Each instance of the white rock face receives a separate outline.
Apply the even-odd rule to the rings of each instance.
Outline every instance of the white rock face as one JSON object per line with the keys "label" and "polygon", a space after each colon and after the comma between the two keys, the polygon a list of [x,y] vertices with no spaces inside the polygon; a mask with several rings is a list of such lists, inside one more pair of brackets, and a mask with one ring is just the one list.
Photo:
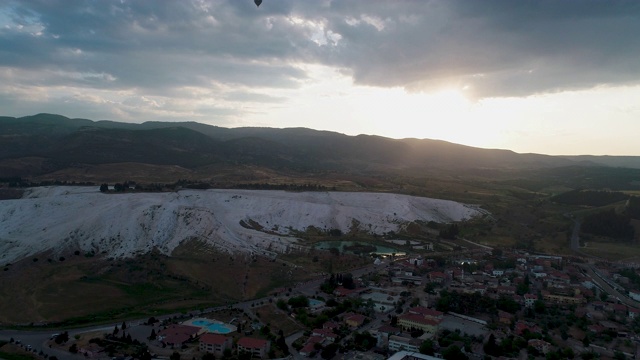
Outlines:
{"label": "white rock face", "polygon": [[[481,214],[473,207],[452,201],[383,193],[306,192],[236,190],[184,190],[168,193],[141,193],[107,194],[100,193],[97,187],[42,187],[29,189],[22,199],[0,201],[0,264],[4,264],[51,249],[57,252],[73,251],[90,252],[116,258],[130,257],[156,249],[169,255],[183,240],[197,238],[228,252],[282,252],[297,239],[288,236],[291,230],[303,231],[311,226],[321,229],[338,229],[347,233],[355,221],[363,231],[380,234],[398,230],[402,223],[418,220],[442,222],[459,221]],[[273,235],[243,227],[239,222],[251,220],[258,223]]]}

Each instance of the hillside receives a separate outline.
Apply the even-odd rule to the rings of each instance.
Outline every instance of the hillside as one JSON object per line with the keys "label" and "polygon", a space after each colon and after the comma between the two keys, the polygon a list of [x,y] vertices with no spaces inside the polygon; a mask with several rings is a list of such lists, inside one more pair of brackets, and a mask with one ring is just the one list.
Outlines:
{"label": "hillside", "polygon": [[624,166],[640,169],[638,157],[565,157],[534,154],[519,154],[508,150],[482,149],[429,139],[403,139],[399,140],[367,135],[349,136],[340,133],[299,128],[276,129],[270,128],[236,128],[230,129],[191,122],[149,122],[138,124],[71,119],[59,115],[39,114],[22,118],[0,117],[0,171],[5,176],[40,176],[88,165],[131,163],[179,166],[193,171],[206,166],[259,166],[278,171],[290,171],[300,173],[335,171],[355,174],[363,172],[395,172],[399,170],[422,170],[515,169],[537,169],[576,166]]}
{"label": "hillside", "polygon": [[0,201],[0,264],[5,264],[36,254],[51,250],[60,255],[78,252],[113,258],[133,257],[156,250],[168,255],[183,241],[195,238],[224,251],[235,252],[249,252],[266,255],[286,252],[289,246],[296,243],[295,232],[303,232],[311,227],[326,231],[338,229],[345,233],[355,227],[364,232],[383,235],[415,220],[442,222],[458,221],[478,215],[479,211],[469,206],[452,201],[383,193],[301,192],[236,190],[186,190],[168,193],[144,193],[110,194],[100,193],[97,187],[40,187],[29,189],[24,198]]}

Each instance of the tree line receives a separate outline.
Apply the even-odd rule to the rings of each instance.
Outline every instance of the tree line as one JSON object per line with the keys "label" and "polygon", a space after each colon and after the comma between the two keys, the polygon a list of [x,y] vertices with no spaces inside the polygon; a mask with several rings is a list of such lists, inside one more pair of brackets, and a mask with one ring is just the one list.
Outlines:
{"label": "tree line", "polygon": [[613,209],[610,210],[596,213],[585,216],[582,226],[582,231],[595,235],[609,237],[619,239],[632,239],[634,235],[634,228],[630,224],[630,216],[623,214],[619,214]]}
{"label": "tree line", "polygon": [[589,206],[598,207],[629,199],[630,196],[624,193],[615,191],[578,190],[573,190],[555,196],[551,198],[554,202],[568,205]]}

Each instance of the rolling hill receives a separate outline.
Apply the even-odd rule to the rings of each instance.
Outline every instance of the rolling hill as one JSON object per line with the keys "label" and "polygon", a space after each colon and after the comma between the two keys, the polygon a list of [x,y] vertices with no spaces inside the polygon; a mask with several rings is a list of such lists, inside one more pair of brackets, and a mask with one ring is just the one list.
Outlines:
{"label": "rolling hill", "polygon": [[[519,154],[508,150],[482,149],[429,139],[394,139],[367,135],[349,136],[339,133],[301,128],[274,129],[270,128],[235,128],[231,129],[191,122],[149,122],[135,124],[67,118],[59,115],[40,114],[20,118],[0,117],[0,169],[5,176],[37,176],[84,164],[136,163],[160,165],[174,165],[190,169],[211,165],[239,165],[260,166],[281,171],[307,172],[322,171],[358,172],[365,171],[391,171],[415,169],[457,170],[464,169],[516,169],[549,168],[572,166],[617,166],[640,168],[640,160],[636,157],[602,157],[590,156],[578,157]],[[26,158],[39,158],[40,170],[29,160],[23,169],[19,165]]]}

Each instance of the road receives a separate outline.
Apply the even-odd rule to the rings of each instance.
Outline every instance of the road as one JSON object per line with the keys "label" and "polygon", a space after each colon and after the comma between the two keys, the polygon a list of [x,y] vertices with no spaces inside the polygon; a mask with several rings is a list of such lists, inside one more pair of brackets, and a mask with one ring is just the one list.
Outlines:
{"label": "road", "polygon": [[580,231],[581,223],[577,218],[575,221],[574,219],[574,225],[571,237],[571,249],[575,252],[580,253],[582,256],[582,253],[579,248],[580,248],[579,241],[579,235]]}
{"label": "road", "polygon": [[292,345],[297,339],[303,336],[304,332],[302,330],[288,336],[285,338],[285,342],[287,345],[291,355],[293,359],[300,360],[305,359]]}
{"label": "road", "polygon": [[[49,329],[34,331],[6,330],[0,330],[0,340],[4,340],[8,341],[12,338],[15,340],[20,340],[24,347],[30,345],[36,354],[42,351],[45,355],[54,356],[61,360],[75,360],[86,359],[83,355],[72,354],[66,351],[49,347],[45,344],[56,334],[66,331],[58,329],[54,330]],[[229,306],[243,310],[256,321],[260,319],[256,317],[251,310],[254,307],[268,302],[270,297],[263,298],[240,302],[232,305],[215,307],[209,308],[202,311],[196,310],[189,313],[192,317],[228,308]],[[122,322],[84,327],[72,329],[67,329],[70,339],[78,334],[103,330],[109,333],[116,326],[120,326]],[[294,292],[313,295],[320,285],[325,279],[324,277],[297,284],[292,289],[292,294]],[[377,265],[370,265],[351,271],[354,277],[358,277],[368,273],[376,269]],[[149,319],[146,318],[129,321],[127,321],[127,326],[132,327],[140,326]],[[186,315],[179,313],[156,316],[159,321],[175,317],[183,317]],[[297,359],[303,359],[296,351],[294,357]],[[288,337],[292,342],[297,338],[293,338],[297,333]],[[293,355],[295,350],[289,345]]]}
{"label": "road", "polygon": [[[621,302],[628,306],[636,308],[640,308],[640,303],[619,292],[598,275],[593,267],[588,264],[580,264],[581,267],[592,280],[596,284],[604,291],[611,296],[615,297]],[[580,255],[586,257],[595,258],[599,258],[599,257],[585,253],[580,250],[579,237],[581,223],[579,219],[574,219],[574,225],[571,237],[571,250]],[[570,214],[565,214],[566,217],[573,218]]]}
{"label": "road", "polygon": [[612,287],[603,279],[596,273],[594,268],[590,265],[586,264],[581,264],[582,269],[584,269],[589,277],[604,291],[617,299],[624,304],[631,307],[636,308],[640,308],[640,303],[630,298],[626,294],[622,294]]}
{"label": "road", "polygon": [[[39,353],[41,350],[45,355],[54,356],[61,360],[75,360],[84,359],[84,356],[80,355],[75,355],[63,350],[48,347],[46,344],[51,338],[55,334],[62,332],[61,330],[29,331],[0,330],[0,339],[9,341],[12,338],[21,342],[23,346],[30,345],[35,353]],[[113,329],[116,325],[120,326],[121,323],[114,324],[95,326],[68,330],[69,336],[71,338],[78,334],[87,332],[100,331],[100,330],[109,331]]]}

